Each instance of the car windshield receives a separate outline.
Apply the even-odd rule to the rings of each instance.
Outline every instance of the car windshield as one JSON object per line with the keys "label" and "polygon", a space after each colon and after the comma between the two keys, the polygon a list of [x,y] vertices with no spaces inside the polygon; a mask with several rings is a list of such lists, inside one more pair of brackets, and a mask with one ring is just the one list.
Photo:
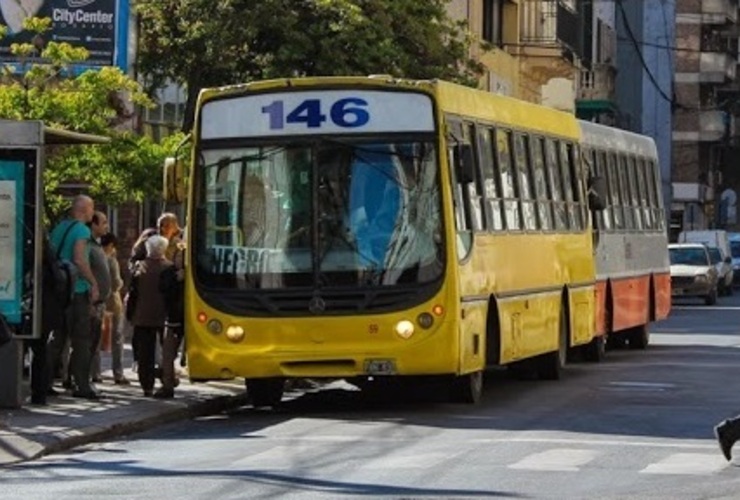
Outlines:
{"label": "car windshield", "polygon": [[670,265],[706,266],[709,264],[706,251],[702,248],[698,247],[687,247],[683,248],[669,248]]}
{"label": "car windshield", "polygon": [[430,283],[441,277],[444,251],[436,149],[430,140],[335,140],[314,138],[249,147],[215,148],[201,150],[199,165],[201,172],[196,226],[199,246],[195,259],[199,281],[212,287],[245,289],[341,286],[375,286]]}
{"label": "car windshield", "polygon": [[709,247],[708,250],[710,258],[711,263],[713,264],[717,264],[721,262],[722,260],[721,254],[719,249],[715,247]]}

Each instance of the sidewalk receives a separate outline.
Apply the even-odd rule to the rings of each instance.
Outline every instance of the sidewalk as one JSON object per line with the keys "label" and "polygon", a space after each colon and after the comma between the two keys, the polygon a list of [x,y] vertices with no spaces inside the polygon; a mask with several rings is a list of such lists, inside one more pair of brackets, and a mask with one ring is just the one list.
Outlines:
{"label": "sidewalk", "polygon": [[184,378],[177,389],[174,399],[162,400],[145,397],[137,383],[136,374],[128,371],[126,375],[133,383],[129,386],[114,385],[109,370],[103,382],[95,385],[102,394],[102,400],[94,401],[74,398],[68,393],[49,398],[47,406],[34,406],[29,404],[20,409],[0,409],[0,467],[86,444],[148,429],[155,426],[195,416],[212,413],[246,404],[246,393],[242,381],[191,384]]}

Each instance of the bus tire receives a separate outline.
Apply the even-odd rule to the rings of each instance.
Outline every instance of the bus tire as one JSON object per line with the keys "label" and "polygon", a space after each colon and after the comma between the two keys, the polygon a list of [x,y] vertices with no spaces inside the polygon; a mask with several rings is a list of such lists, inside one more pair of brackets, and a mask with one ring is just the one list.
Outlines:
{"label": "bus tire", "polygon": [[586,361],[591,362],[599,362],[603,361],[606,355],[606,343],[605,335],[600,335],[593,338],[591,342],[583,346],[583,356]]}
{"label": "bus tire", "polygon": [[455,376],[452,381],[450,389],[450,400],[455,403],[473,404],[477,404],[480,400],[482,396],[483,384],[483,371],[475,371],[470,373],[459,376]]}
{"label": "bus tire", "polygon": [[628,336],[629,348],[632,349],[638,349],[643,350],[647,348],[649,344],[650,336],[649,329],[647,324],[632,328],[629,332]]}
{"label": "bus tire", "polygon": [[538,367],[538,371],[540,379],[547,380],[557,380],[561,379],[563,369],[567,361],[568,345],[568,340],[567,303],[564,298],[561,305],[560,317],[559,321],[558,350],[544,354],[539,360]]}
{"label": "bus tire", "polygon": [[284,379],[280,378],[263,378],[259,379],[245,379],[248,399],[254,407],[275,407],[281,402],[285,384]]}

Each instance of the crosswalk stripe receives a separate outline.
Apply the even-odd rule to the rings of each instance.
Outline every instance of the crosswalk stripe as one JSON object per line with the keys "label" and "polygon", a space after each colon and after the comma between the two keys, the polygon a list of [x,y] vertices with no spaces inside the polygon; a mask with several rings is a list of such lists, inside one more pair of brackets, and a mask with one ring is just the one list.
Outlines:
{"label": "crosswalk stripe", "polygon": [[516,463],[507,466],[512,469],[525,470],[550,471],[576,472],[584,465],[590,462],[600,453],[594,450],[574,449],[559,448],[533,454],[528,456]]}
{"label": "crosswalk stripe", "polygon": [[709,454],[686,453],[673,454],[658,462],[652,463],[640,471],[640,473],[647,474],[664,474],[687,475],[707,475],[715,473],[725,468],[728,464],[719,453]]}

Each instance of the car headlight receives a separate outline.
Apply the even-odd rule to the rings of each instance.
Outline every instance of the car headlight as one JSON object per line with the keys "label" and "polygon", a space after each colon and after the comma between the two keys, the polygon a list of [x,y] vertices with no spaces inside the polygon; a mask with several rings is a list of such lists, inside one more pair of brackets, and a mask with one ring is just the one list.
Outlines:
{"label": "car headlight", "polygon": [[707,275],[696,275],[695,277],[695,281],[698,282],[702,283],[707,282],[709,278],[708,277]]}

